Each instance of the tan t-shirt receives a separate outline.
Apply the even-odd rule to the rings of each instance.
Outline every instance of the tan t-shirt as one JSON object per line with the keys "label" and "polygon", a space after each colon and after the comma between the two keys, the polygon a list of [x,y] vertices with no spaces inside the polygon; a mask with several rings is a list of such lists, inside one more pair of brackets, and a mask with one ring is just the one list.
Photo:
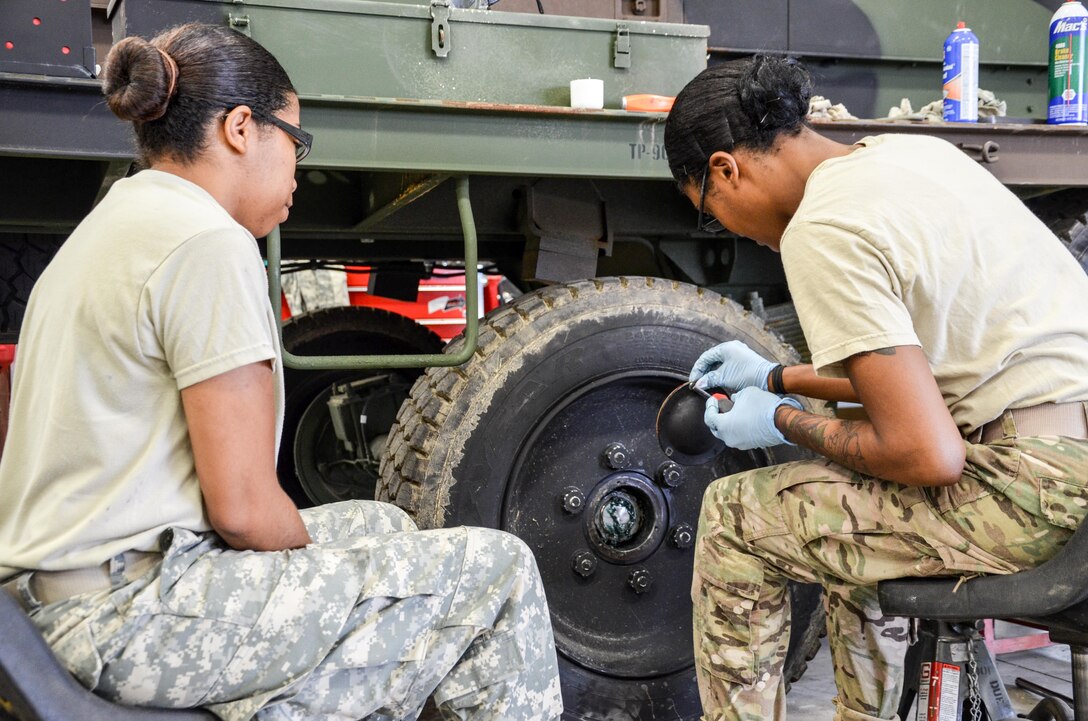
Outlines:
{"label": "tan t-shirt", "polygon": [[148,170],[116,183],[96,209],[74,231],[34,287],[23,323],[14,374],[11,424],[0,467],[0,580],[23,568],[58,570],[95,565],[125,550],[157,550],[157,537],[167,526],[208,531],[179,390],[248,363],[272,359],[277,377],[277,438],[282,426],[282,384],[275,316],[268,299],[266,272],[255,241],[203,188],[171,174]]}
{"label": "tan t-shirt", "polygon": [[1054,235],[989,173],[949,143],[932,137],[888,135],[867,138],[849,156],[825,161],[810,175],[800,207],[783,235],[781,251],[788,283],[818,374],[843,377],[842,360],[860,352],[904,344],[922,347],[951,413],[961,430],[966,434],[1010,408],[1088,399],[1088,277]]}

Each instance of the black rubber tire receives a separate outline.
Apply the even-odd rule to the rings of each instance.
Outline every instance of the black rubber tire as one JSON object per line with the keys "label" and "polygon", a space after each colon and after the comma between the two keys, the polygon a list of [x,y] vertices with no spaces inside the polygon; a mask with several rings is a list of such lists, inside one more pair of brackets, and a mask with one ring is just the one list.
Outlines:
{"label": "black rubber tire", "polygon": [[1088,189],[1073,189],[1059,192],[1028,201],[1028,206],[1066,246],[1084,270],[1088,273]]}
{"label": "black rubber tire", "polygon": [[0,233],[0,343],[15,343],[22,321],[33,285],[64,241],[65,236],[26,234]]}
{"label": "black rubber tire", "polygon": [[[475,355],[462,367],[429,369],[415,384],[391,431],[383,462],[376,498],[393,502],[410,513],[421,528],[467,525],[501,528],[521,536],[537,554],[556,632],[567,721],[646,718],[697,719],[701,712],[691,653],[690,584],[692,553],[664,542],[655,550],[677,582],[661,581],[640,597],[617,584],[603,585],[606,572],[622,579],[630,566],[602,561],[592,578],[575,578],[564,542],[583,543],[576,526],[593,513],[565,517],[559,497],[569,480],[598,477],[572,473],[556,487],[536,459],[549,453],[561,463],[584,463],[589,473],[617,475],[603,468],[600,449],[610,437],[627,437],[637,467],[650,477],[664,457],[653,435],[655,410],[669,389],[683,382],[698,353],[726,339],[740,338],[767,357],[795,363],[798,355],[738,304],[692,285],[651,278],[605,278],[553,286],[531,293],[487,316]],[[794,642],[785,676],[796,680],[818,648],[824,619],[819,586],[793,592]],[[675,643],[677,651],[649,673],[658,650],[634,648],[630,662],[623,646],[603,630],[578,628],[613,611],[638,614],[631,632],[652,634],[654,644]],[[686,468],[684,485],[668,491],[668,504],[686,503],[683,514],[671,504],[668,523],[696,521],[703,490],[710,481],[730,471],[723,456],[705,466]],[[812,457],[801,448],[782,446],[767,451],[754,466]],[[587,446],[582,456],[554,439],[553,427]],[[619,408],[644,392],[648,411],[635,417]],[[561,541],[550,545],[534,535],[534,527],[557,533]],[[566,643],[584,631],[597,645]],[[599,392],[603,411],[596,417],[587,412]],[[544,503],[517,505],[534,494],[544,494]],[[457,352],[464,340],[456,338],[446,352]],[[601,599],[616,594],[622,607]],[[526,467],[532,483],[522,483]]]}
{"label": "black rubber tire", "polygon": [[[312,371],[285,369],[285,412],[284,427],[277,466],[280,483],[300,508],[350,497],[372,499],[377,474],[360,473],[358,490],[338,488],[322,491],[320,474],[311,461],[296,458],[296,444],[304,444],[321,458],[330,454],[331,421],[322,406],[333,385],[385,373],[391,374],[391,382],[409,385],[422,373],[422,369],[402,369],[395,371]],[[284,348],[299,355],[317,355],[441,353],[444,343],[438,335],[407,317],[384,310],[357,306],[347,306],[324,309],[295,316],[283,326]],[[299,438],[300,425],[306,419],[303,431],[307,437]],[[301,470],[297,466],[298,461],[306,464]]]}

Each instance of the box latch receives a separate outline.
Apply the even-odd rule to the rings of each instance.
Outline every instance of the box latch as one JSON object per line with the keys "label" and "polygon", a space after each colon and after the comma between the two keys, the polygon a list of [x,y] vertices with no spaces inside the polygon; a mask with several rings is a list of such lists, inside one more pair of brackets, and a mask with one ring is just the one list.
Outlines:
{"label": "box latch", "polygon": [[614,43],[614,68],[631,68],[631,49],[629,29],[627,23],[617,23],[616,32]]}
{"label": "box latch", "polygon": [[431,6],[432,24],[431,28],[432,44],[432,49],[438,57],[447,57],[451,49],[450,17],[450,0],[431,0]]}

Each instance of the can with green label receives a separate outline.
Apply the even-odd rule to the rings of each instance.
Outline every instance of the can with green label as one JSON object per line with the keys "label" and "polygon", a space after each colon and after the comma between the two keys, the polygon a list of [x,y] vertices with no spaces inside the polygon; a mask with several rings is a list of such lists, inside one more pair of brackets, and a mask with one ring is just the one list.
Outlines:
{"label": "can with green label", "polygon": [[1079,0],[1066,0],[1051,19],[1049,38],[1049,78],[1048,123],[1084,125],[1088,123],[1088,100],[1085,96],[1086,84],[1085,62],[1088,49],[1088,11]]}

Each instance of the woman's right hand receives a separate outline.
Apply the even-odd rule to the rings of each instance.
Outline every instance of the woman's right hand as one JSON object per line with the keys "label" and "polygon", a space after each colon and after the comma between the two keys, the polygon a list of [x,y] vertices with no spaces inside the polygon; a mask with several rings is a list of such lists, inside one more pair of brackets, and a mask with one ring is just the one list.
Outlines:
{"label": "woman's right hand", "polygon": [[778,365],[762,357],[741,341],[733,340],[721,344],[703,353],[695,363],[689,375],[689,381],[694,381],[704,378],[701,385],[708,388],[712,387],[733,391],[737,391],[747,387],[754,387],[766,391],[769,373]]}

